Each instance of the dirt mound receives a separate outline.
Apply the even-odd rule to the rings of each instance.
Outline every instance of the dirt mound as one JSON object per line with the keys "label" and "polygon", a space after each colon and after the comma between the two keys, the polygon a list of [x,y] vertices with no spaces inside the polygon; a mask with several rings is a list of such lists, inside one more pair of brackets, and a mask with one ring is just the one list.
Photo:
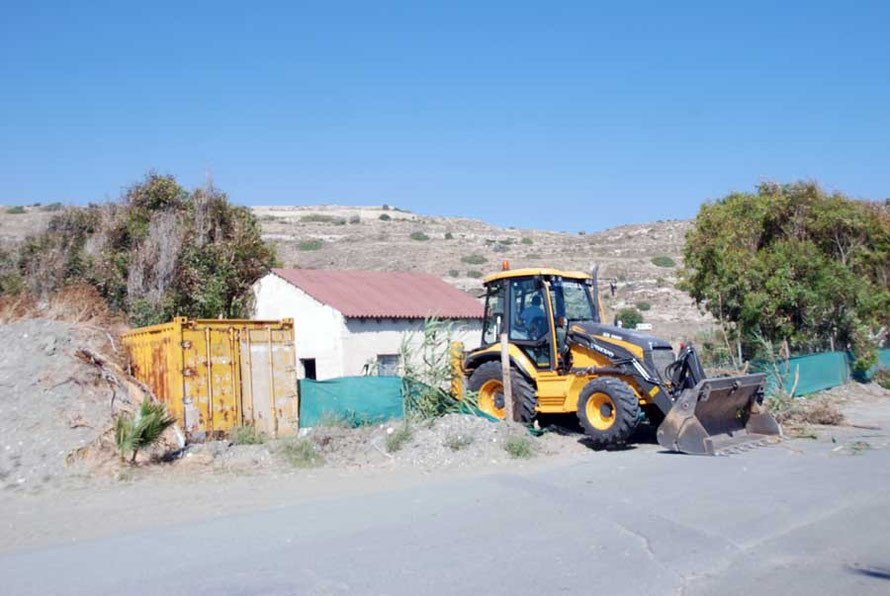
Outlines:
{"label": "dirt mound", "polygon": [[130,406],[130,396],[119,388],[114,388],[96,366],[83,360],[83,350],[97,351],[110,342],[105,332],[67,322],[38,319],[24,319],[0,325],[0,467],[0,486],[7,490],[37,491],[59,485],[69,480],[91,476],[97,466],[115,460],[114,447],[109,432],[113,419],[113,410]]}

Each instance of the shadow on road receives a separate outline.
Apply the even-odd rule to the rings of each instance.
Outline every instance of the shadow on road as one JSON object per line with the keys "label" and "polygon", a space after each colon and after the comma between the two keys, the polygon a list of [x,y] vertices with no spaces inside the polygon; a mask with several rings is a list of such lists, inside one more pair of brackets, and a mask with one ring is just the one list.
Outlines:
{"label": "shadow on road", "polygon": [[847,570],[852,573],[878,579],[886,580],[890,580],[890,568],[868,566],[864,567],[852,566],[847,566]]}

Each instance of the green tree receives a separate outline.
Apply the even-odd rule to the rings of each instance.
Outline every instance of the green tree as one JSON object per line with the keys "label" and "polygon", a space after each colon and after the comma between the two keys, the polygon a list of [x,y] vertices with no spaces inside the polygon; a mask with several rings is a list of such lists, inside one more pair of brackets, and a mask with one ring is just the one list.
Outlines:
{"label": "green tree", "polygon": [[623,327],[629,329],[634,329],[645,320],[643,316],[636,308],[624,308],[618,312],[616,317],[618,321],[620,321]]}
{"label": "green tree", "polygon": [[275,263],[274,251],[262,239],[257,221],[247,208],[232,205],[224,193],[211,186],[190,192],[178,185],[174,178],[150,172],[142,181],[128,188],[118,202],[64,210],[52,218],[45,232],[26,241],[18,254],[18,269],[30,291],[37,294],[53,291],[72,282],[86,282],[94,286],[112,307],[126,313],[132,323],[139,325],[161,322],[175,316],[212,317],[245,317],[250,311],[250,286]]}
{"label": "green tree", "polygon": [[832,339],[839,350],[848,347],[867,359],[880,333],[890,322],[890,209],[884,204],[852,200],[839,193],[828,195],[816,183],[800,182],[782,185],[771,183],[759,186],[756,193],[735,193],[702,206],[686,239],[680,286],[723,324],[728,334],[740,338],[749,356],[755,356],[758,336],[773,342],[788,342],[793,350],[806,352],[825,348]]}

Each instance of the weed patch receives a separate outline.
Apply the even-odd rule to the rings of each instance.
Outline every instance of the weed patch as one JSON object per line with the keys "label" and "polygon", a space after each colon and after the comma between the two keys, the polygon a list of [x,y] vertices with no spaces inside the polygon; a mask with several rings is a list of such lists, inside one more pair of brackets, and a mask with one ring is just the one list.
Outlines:
{"label": "weed patch", "polygon": [[242,445],[252,445],[264,443],[267,439],[266,434],[259,430],[253,425],[243,425],[235,428],[231,434],[230,438],[235,444]]}
{"label": "weed patch", "polygon": [[474,436],[467,434],[455,434],[447,437],[444,442],[445,446],[454,451],[460,451],[471,445],[474,441]]}
{"label": "weed patch", "polygon": [[412,435],[410,428],[407,424],[396,429],[386,437],[385,445],[387,453],[393,453],[398,451],[411,439]]}
{"label": "weed patch", "polygon": [[535,454],[535,447],[530,437],[524,434],[514,434],[507,437],[504,443],[504,449],[512,459],[529,459]]}
{"label": "weed patch", "polygon": [[280,453],[288,463],[297,468],[310,468],[322,466],[324,463],[324,458],[319,452],[314,442],[309,439],[293,437],[283,440],[280,445]]}

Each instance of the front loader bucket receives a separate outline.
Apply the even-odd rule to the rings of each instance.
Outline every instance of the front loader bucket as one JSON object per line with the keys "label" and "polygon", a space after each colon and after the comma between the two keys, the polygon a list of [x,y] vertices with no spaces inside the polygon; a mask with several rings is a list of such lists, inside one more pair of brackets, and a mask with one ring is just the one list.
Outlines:
{"label": "front loader bucket", "polygon": [[659,444],[670,450],[699,455],[715,455],[728,452],[735,449],[768,442],[770,436],[781,436],[781,429],[776,421],[759,401],[766,383],[766,377],[761,373],[741,376],[705,379],[692,388],[682,392],[658,429],[657,436]]}

